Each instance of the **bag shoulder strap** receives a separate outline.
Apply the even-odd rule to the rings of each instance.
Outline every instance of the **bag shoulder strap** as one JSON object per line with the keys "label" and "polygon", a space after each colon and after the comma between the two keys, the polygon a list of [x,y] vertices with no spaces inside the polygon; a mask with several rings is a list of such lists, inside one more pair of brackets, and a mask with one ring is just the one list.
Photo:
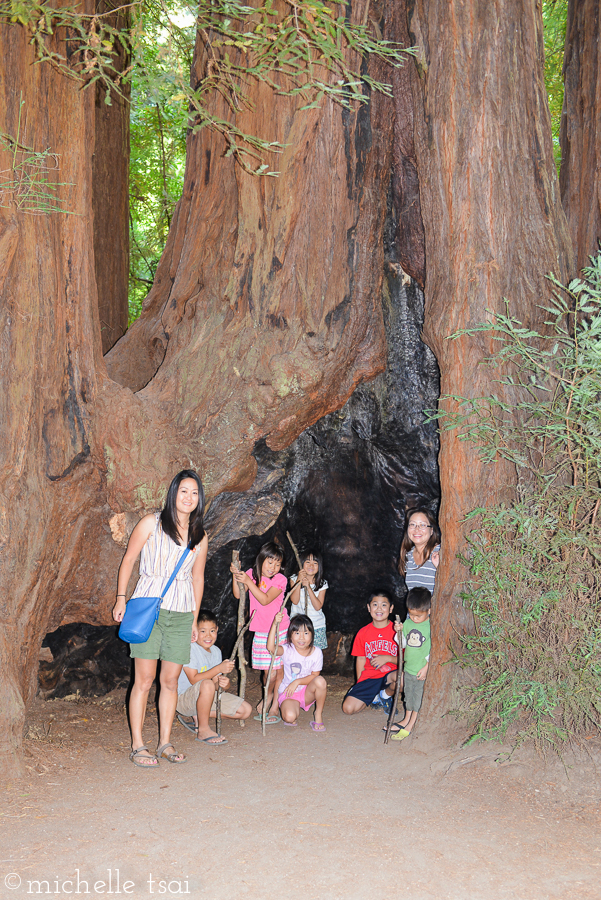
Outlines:
{"label": "bag shoulder strap", "polygon": [[190,551],[190,547],[186,547],[183,552],[178,561],[167,583],[161,594],[160,599],[162,601],[168,591],[183,563],[186,557]]}

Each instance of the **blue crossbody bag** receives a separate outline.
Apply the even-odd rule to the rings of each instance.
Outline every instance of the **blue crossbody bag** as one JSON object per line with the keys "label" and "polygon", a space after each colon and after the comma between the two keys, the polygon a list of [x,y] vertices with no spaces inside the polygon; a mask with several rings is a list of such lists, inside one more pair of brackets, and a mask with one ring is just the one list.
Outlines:
{"label": "blue crossbody bag", "polygon": [[130,643],[142,643],[147,641],[150,636],[154,623],[158,620],[161,604],[165,596],[189,552],[189,547],[186,547],[179,560],[160,597],[133,597],[127,602],[124,616],[119,629],[118,635],[124,641]]}

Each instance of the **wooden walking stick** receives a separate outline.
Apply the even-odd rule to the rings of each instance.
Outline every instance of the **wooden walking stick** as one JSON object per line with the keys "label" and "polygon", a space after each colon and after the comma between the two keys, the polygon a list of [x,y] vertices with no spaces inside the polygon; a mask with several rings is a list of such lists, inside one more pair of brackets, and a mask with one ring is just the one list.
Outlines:
{"label": "wooden walking stick", "polygon": [[[302,567],[298,550],[289,532],[287,530],[286,535],[295,555],[299,569],[299,574]],[[308,613],[308,603],[309,599],[308,592],[305,588],[305,615],[309,614]],[[301,586],[301,592],[303,589]]]}
{"label": "wooden walking stick", "polygon": [[[400,691],[400,685],[402,676],[401,661],[402,663],[401,633],[399,630],[399,645],[398,656],[399,664],[397,670],[397,675],[394,694],[393,701],[388,717],[384,742],[386,745],[389,741],[392,725],[396,713],[398,700]],[[400,625],[400,618],[397,614],[395,618],[396,623]]]}
{"label": "wooden walking stick", "polygon": [[[239,646],[238,651],[238,662],[240,675],[238,689],[238,696],[245,700],[246,682],[247,678],[245,654],[243,641]],[[238,584],[240,596],[238,610],[237,626],[238,632],[243,629],[247,595],[247,591],[244,585]],[[232,556],[232,562],[236,568],[240,569],[240,564],[239,551],[233,549]],[[240,726],[244,728],[244,720],[240,719]]]}
{"label": "wooden walking stick", "polygon": [[[242,627],[238,634],[234,647],[228,661],[233,662],[239,647],[243,640],[244,635],[248,629],[254,616],[254,610],[247,624]],[[216,702],[216,728],[218,736],[221,736],[221,698],[222,688],[218,684]]]}
{"label": "wooden walking stick", "polygon": [[287,530],[286,534],[289,542],[292,548],[296,558],[300,570],[301,567],[300,556],[297,548],[289,532]]}
{"label": "wooden walking stick", "polygon": [[[262,735],[265,736],[266,730],[266,717],[268,689],[277,653],[279,642],[279,623],[277,623],[275,634],[275,644],[265,682],[263,697],[263,704],[261,714]],[[290,590],[282,602],[278,611],[278,614],[285,605],[293,590]],[[275,692],[275,684],[274,686],[274,694]]]}

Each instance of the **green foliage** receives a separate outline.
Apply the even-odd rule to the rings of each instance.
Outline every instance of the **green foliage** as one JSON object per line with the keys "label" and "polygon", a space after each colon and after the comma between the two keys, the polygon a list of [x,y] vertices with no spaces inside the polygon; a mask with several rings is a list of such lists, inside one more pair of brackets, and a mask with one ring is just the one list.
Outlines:
{"label": "green foliage", "polygon": [[[162,89],[170,91],[177,85],[173,98],[189,104],[189,124],[193,131],[206,126],[223,135],[227,155],[232,155],[244,169],[260,174],[275,174],[263,160],[266,153],[281,150],[282,146],[256,135],[245,134],[236,124],[236,113],[251,106],[247,87],[258,80],[270,86],[275,93],[299,96],[300,109],[316,106],[325,96],[344,106],[367,102],[369,89],[390,93],[390,86],[359,71],[363,57],[374,56],[393,66],[402,65],[409,51],[382,38],[376,21],[353,25],[340,5],[319,0],[285,0],[275,8],[271,0],[248,5],[238,0],[200,0],[199,5],[181,2],[176,13],[168,0],[138,0],[128,6],[132,27],[118,28],[113,11],[91,16],[79,12],[76,6],[55,7],[51,0],[0,0],[0,23],[19,25],[27,29],[38,60],[50,63],[64,73],[90,84],[99,82],[107,89],[106,102],[110,102],[110,89],[120,91],[138,67],[155,83],[166,82]],[[191,54],[192,40],[199,36],[206,54],[205,69],[197,84],[190,85],[189,69],[162,67],[151,71],[148,65],[148,37],[144,29],[150,23],[161,28],[166,43],[177,50],[176,56]],[[213,111],[208,99],[217,93],[227,102],[232,118],[224,120]],[[58,30],[68,37],[66,54],[59,53],[51,37]],[[122,72],[116,62],[124,48],[133,61]],[[356,66],[348,61],[354,55]]]}
{"label": "green foliage", "polygon": [[441,414],[445,428],[461,428],[462,438],[476,443],[484,460],[506,459],[514,463],[518,478],[517,499],[513,503],[474,511],[468,518],[473,524],[464,561],[470,573],[461,595],[475,618],[475,634],[461,636],[457,662],[477,675],[477,684],[466,690],[464,710],[472,724],[474,738],[528,740],[542,748],[576,738],[601,725],[601,530],[598,523],[601,500],[601,254],[563,294],[558,283],[544,329],[533,331],[505,313],[466,333],[489,332],[500,348],[487,363],[515,373],[501,378],[505,394],[512,393],[516,402],[502,402],[496,395],[478,399],[456,398],[460,408],[454,415]]}
{"label": "green foliage", "polygon": [[[130,43],[129,33],[125,30],[114,27],[111,23],[112,12],[89,14],[80,13],[76,5],[56,6],[51,2],[35,0],[0,0],[0,24],[18,25],[26,29],[30,44],[34,47],[37,60],[51,63],[63,74],[89,85],[98,82],[106,88],[105,101],[110,104],[110,90],[120,90],[124,79],[128,77],[131,70],[120,71],[115,64],[119,49],[128,48]],[[59,53],[53,45],[52,38],[56,32],[67,37],[65,54]]]}
{"label": "green foliage", "polygon": [[478,674],[478,684],[465,690],[464,712],[476,738],[532,742],[542,750],[598,729],[601,721],[601,602],[599,568],[599,529],[596,523],[596,500],[577,491],[571,498],[568,491],[552,490],[536,497],[531,491],[510,506],[476,510],[477,526],[470,534],[465,562],[471,575],[461,595],[475,616],[475,633],[461,636],[462,649],[457,656],[458,664]]}
{"label": "green foliage", "polygon": [[129,198],[130,232],[129,319],[130,324],[139,316],[142,304],[154,280],[156,269],[164,248],[175,205],[181,196],[185,165],[188,104],[180,89],[181,80],[189,76],[195,35],[194,19],[189,26],[183,20],[183,9],[176,1],[170,5],[171,15],[180,22],[176,35],[164,27],[161,16],[156,15],[157,9],[147,8],[138,33],[138,66],[133,70],[131,84]]}
{"label": "green foliage", "polygon": [[564,92],[563,71],[563,64],[568,2],[564,0],[543,0],[542,8],[545,51],[545,84],[549,101],[551,117],[554,153],[558,171],[561,159],[561,153],[559,139]]}

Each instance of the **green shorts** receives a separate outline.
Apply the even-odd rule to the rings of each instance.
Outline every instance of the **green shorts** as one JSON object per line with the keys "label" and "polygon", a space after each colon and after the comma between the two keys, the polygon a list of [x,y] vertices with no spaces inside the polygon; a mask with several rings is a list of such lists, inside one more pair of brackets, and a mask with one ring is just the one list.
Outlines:
{"label": "green shorts", "polygon": [[188,665],[190,658],[192,627],[194,619],[194,612],[181,613],[160,609],[158,621],[154,625],[149,638],[146,642],[130,644],[130,657],[152,660],[162,660],[183,665]]}

